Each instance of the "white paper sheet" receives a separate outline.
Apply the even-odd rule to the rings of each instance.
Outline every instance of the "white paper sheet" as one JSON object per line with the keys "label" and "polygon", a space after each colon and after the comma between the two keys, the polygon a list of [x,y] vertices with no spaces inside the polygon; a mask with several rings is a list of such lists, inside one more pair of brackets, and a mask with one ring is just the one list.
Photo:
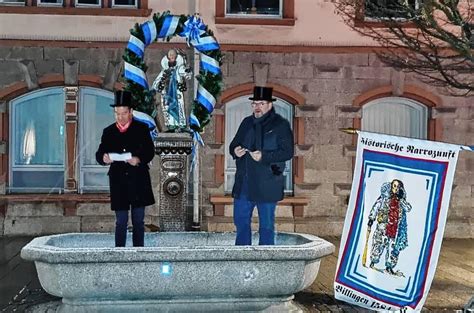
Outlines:
{"label": "white paper sheet", "polygon": [[126,161],[131,159],[132,157],[131,153],[129,152],[125,153],[109,153],[109,158],[114,161]]}

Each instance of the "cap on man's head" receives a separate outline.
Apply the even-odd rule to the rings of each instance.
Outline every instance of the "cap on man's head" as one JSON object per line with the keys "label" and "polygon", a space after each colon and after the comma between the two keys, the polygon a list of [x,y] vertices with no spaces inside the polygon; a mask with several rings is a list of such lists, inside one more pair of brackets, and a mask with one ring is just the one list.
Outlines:
{"label": "cap on man's head", "polygon": [[263,101],[270,101],[268,102],[276,101],[276,98],[272,98],[272,94],[273,88],[269,87],[254,86],[254,93],[253,97],[248,98],[251,100],[258,101],[262,100]]}
{"label": "cap on man's head", "polygon": [[120,107],[124,106],[126,107],[133,108],[132,99],[132,93],[128,91],[119,90],[115,91],[115,103],[110,105],[112,107]]}

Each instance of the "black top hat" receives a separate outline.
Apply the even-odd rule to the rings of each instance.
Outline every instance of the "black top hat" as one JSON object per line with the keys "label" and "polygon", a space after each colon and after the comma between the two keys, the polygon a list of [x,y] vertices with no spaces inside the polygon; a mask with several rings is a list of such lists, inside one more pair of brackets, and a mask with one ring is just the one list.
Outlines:
{"label": "black top hat", "polygon": [[118,90],[116,91],[115,92],[115,103],[110,105],[112,107],[119,107],[124,106],[128,107],[133,108],[132,100],[132,96],[131,92],[127,91]]}
{"label": "black top hat", "polygon": [[272,94],[273,88],[269,87],[265,87],[255,86],[254,89],[254,93],[253,97],[248,98],[251,100],[258,100],[256,101],[262,100],[272,102],[272,101],[276,101],[276,98],[272,98]]}

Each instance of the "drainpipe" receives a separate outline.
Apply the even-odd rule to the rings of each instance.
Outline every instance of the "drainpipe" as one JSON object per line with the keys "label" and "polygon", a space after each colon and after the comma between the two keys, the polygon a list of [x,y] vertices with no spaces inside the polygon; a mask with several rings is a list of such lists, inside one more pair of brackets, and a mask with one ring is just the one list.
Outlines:
{"label": "drainpipe", "polygon": [[[198,231],[201,229],[200,222],[200,207],[199,203],[200,189],[200,148],[198,143],[196,143],[195,150],[195,162],[193,172],[193,216],[192,231]],[[193,71],[195,77],[199,72],[199,55],[198,51],[194,48],[194,54]],[[198,13],[200,6],[200,0],[191,0],[190,3],[191,12],[194,8],[194,12],[189,13],[191,14]],[[197,93],[198,83],[197,79],[194,79],[194,99]]]}

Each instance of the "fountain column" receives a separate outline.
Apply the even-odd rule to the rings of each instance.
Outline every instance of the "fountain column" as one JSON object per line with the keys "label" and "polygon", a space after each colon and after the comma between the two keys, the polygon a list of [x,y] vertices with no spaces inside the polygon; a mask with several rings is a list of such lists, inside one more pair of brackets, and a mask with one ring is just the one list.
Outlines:
{"label": "fountain column", "polygon": [[155,142],[155,152],[159,158],[160,171],[159,192],[159,209],[160,231],[186,231],[189,225],[187,210],[188,204],[188,190],[189,172],[193,142],[191,134],[187,133],[159,133],[158,138]]}

